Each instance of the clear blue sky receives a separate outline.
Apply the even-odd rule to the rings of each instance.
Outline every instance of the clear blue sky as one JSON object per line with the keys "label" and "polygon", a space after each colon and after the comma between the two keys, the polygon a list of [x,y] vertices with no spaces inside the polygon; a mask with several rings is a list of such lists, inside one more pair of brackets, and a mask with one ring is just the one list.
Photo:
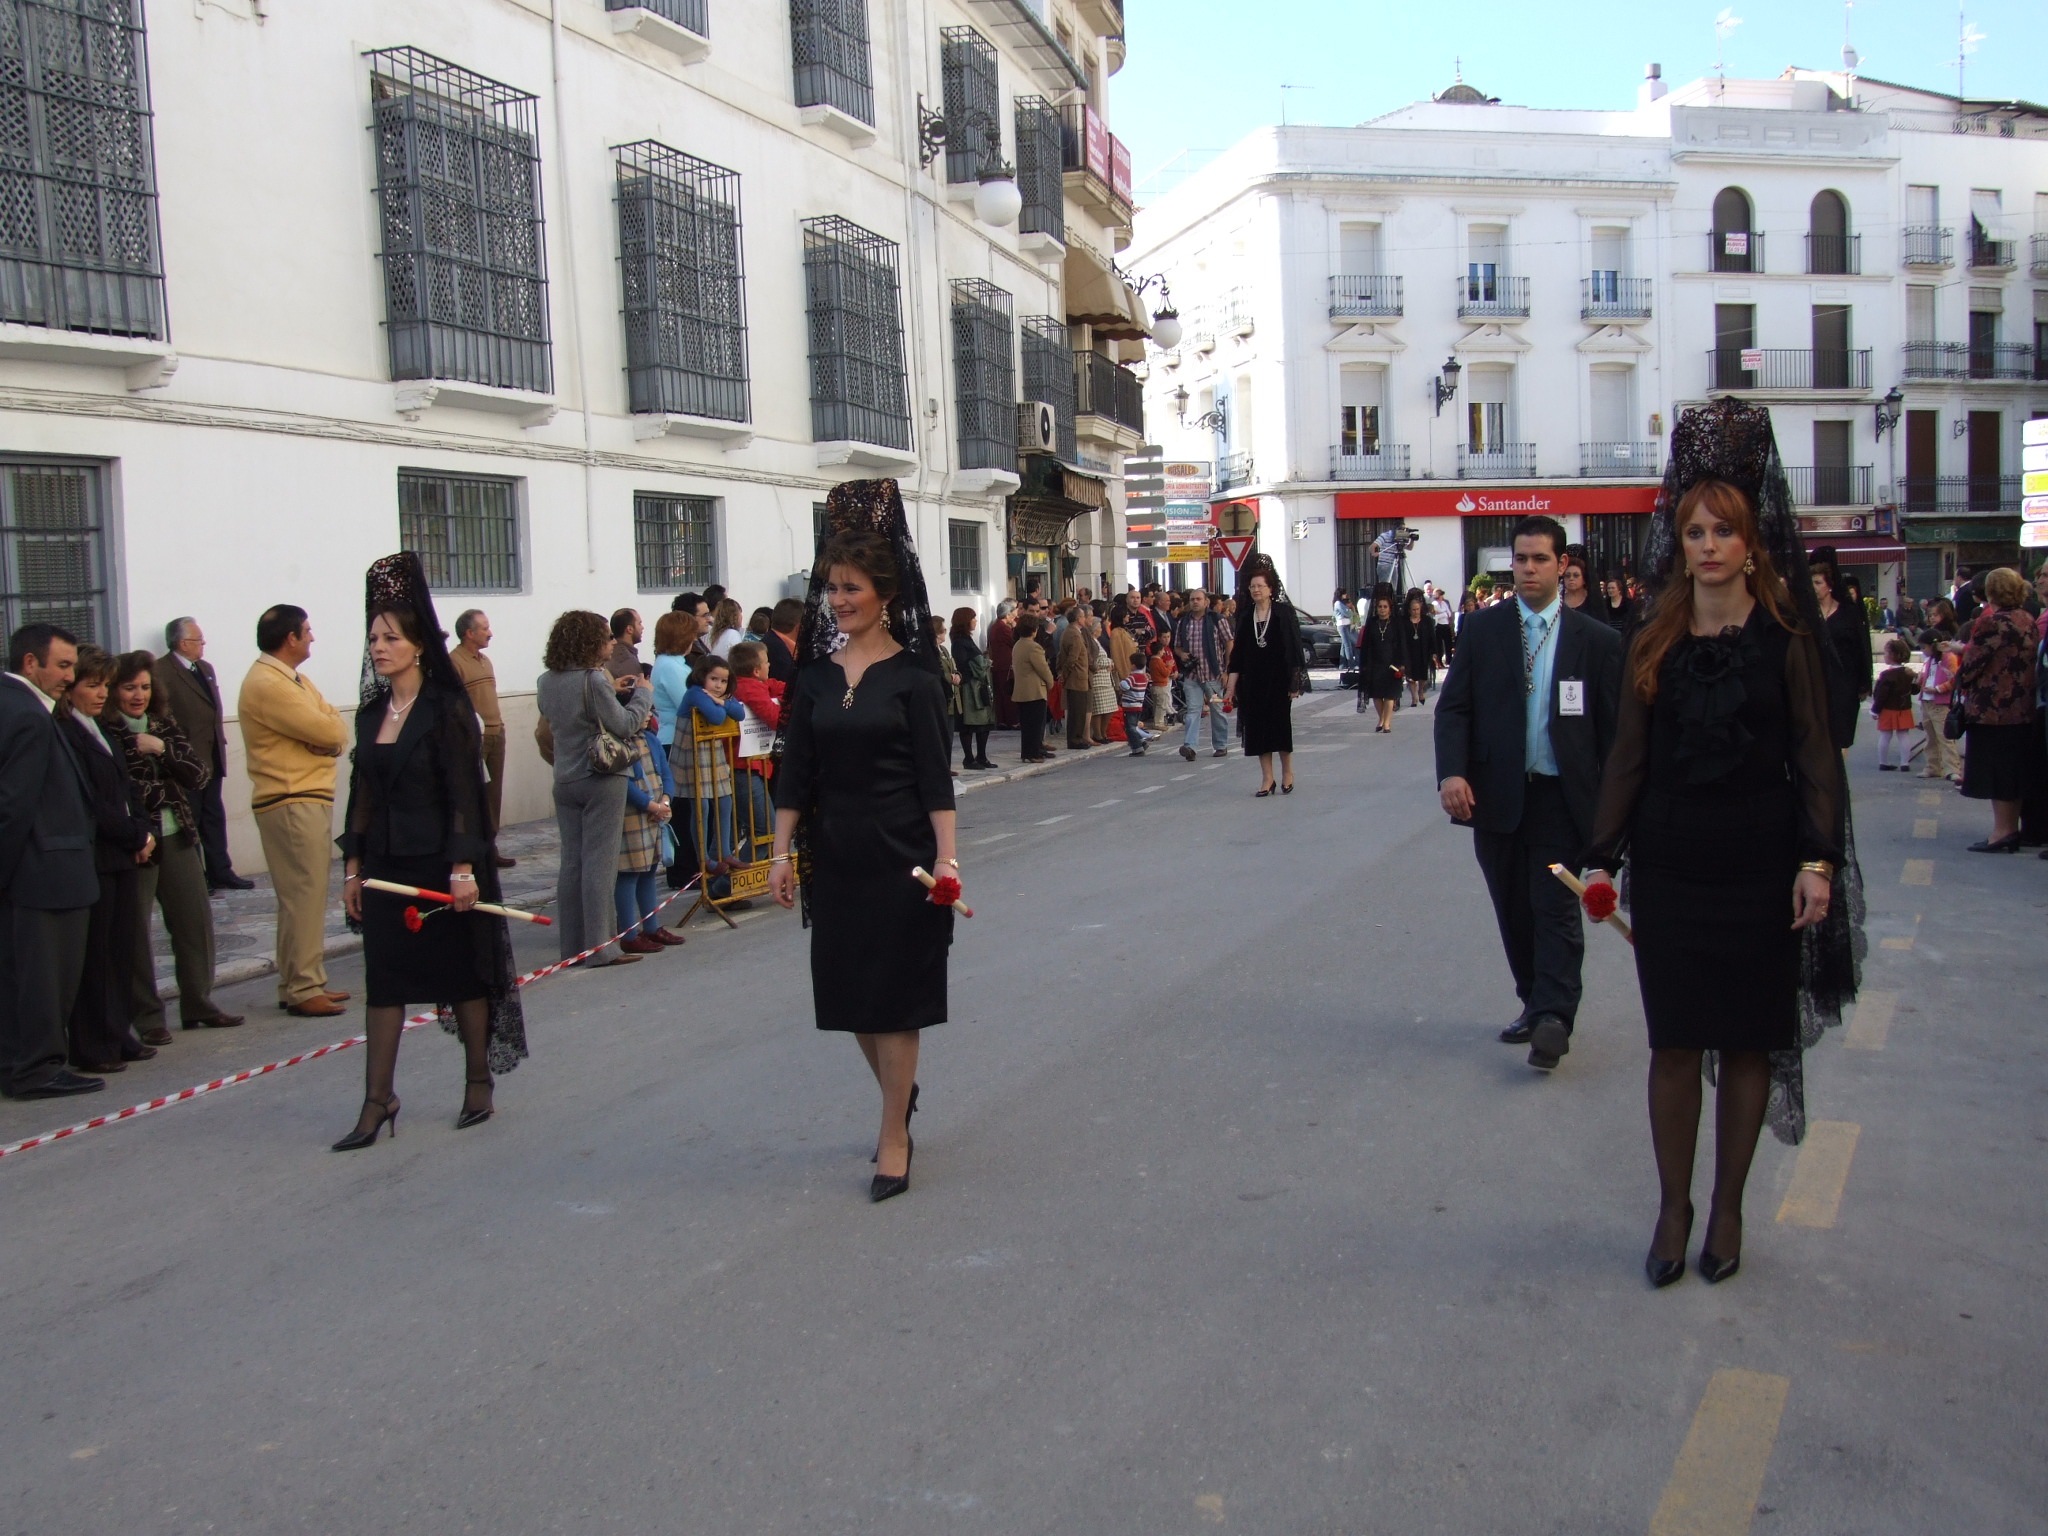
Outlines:
{"label": "clear blue sky", "polygon": [[[1347,125],[1428,96],[1450,84],[1460,56],[1466,81],[1507,102],[1540,107],[1628,108],[1647,61],[1658,61],[1673,85],[1712,71],[1721,0],[1635,6],[1533,5],[1517,0],[1125,0],[1129,61],[1110,86],[1116,133],[1130,145],[1141,195],[1160,186],[1142,184],[1181,151],[1214,151],[1281,117],[1282,83],[1306,88],[1286,92],[1288,121]],[[1957,7],[1942,0],[1857,0],[1850,23],[1864,74],[1947,92],[1955,88],[1959,28]],[[1844,20],[1841,0],[1733,0],[1725,63],[1731,76],[1772,77],[1787,66],[1839,69]],[[1967,94],[2048,102],[2048,0],[1971,0],[1966,22],[1983,36],[1965,67]]]}

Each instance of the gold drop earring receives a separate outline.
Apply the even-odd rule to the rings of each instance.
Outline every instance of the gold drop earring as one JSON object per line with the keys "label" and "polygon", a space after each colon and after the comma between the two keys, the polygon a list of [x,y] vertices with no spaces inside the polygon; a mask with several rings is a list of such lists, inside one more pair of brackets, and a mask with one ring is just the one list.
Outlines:
{"label": "gold drop earring", "polygon": [[1754,575],[1756,568],[1753,556],[1746,556],[1743,571],[1744,575]]}

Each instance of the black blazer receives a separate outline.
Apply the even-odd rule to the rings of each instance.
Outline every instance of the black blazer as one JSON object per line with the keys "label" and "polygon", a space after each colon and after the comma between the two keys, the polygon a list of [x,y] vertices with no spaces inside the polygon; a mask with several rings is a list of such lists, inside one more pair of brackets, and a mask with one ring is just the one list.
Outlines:
{"label": "black blazer", "polygon": [[[1459,776],[1471,783],[1475,804],[1471,826],[1488,832],[1513,833],[1520,825],[1526,785],[1526,697],[1520,602],[1512,598],[1467,618],[1437,705],[1435,731],[1437,781]],[[1616,733],[1624,647],[1614,629],[1580,611],[1561,607],[1552,678],[1550,737],[1567,806],[1581,840],[1590,840],[1604,765]],[[1585,714],[1565,717],[1558,709],[1562,681],[1573,678],[1585,683]]]}
{"label": "black blazer", "polygon": [[466,690],[452,696],[431,681],[423,686],[388,753],[374,747],[386,713],[387,694],[358,709],[347,815],[338,842],[344,857],[424,858],[470,863],[482,883],[493,866],[494,834],[485,800],[480,735]]}
{"label": "black blazer", "polygon": [[99,899],[93,851],[94,825],[88,802],[88,784],[75,750],[57,722],[22,679],[0,676],[0,896],[18,906],[46,910],[89,908]]}
{"label": "black blazer", "polygon": [[178,725],[209,776],[221,777],[228,759],[222,705],[217,678],[211,664],[202,660],[188,669],[176,655],[167,653],[156,661],[152,669],[154,694],[152,704],[156,712],[169,715]]}
{"label": "black blazer", "polygon": [[72,714],[58,721],[60,729],[70,734],[69,744],[82,767],[89,786],[89,807],[94,825],[94,860],[97,873],[116,874],[136,871],[135,855],[142,851],[152,833],[152,821],[128,767],[122,742],[111,739],[97,723]]}

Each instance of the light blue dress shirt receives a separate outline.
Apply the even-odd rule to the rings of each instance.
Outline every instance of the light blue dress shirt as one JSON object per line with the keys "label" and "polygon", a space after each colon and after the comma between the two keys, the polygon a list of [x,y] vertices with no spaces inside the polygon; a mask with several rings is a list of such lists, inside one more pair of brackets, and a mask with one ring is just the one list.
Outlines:
{"label": "light blue dress shirt", "polygon": [[1516,601],[1528,650],[1535,658],[1532,689],[1526,697],[1525,762],[1527,772],[1558,776],[1559,769],[1549,733],[1554,688],[1553,675],[1559,639],[1553,632],[1562,620],[1562,593],[1542,612],[1532,610],[1518,594]]}

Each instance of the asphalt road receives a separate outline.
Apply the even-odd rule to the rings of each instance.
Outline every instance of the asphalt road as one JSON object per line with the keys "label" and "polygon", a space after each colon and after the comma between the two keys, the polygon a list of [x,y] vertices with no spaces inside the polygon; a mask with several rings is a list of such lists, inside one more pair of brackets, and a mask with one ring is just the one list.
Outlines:
{"label": "asphalt road", "polygon": [[[354,1051],[0,1162],[0,1532],[514,1531],[1164,1533],[2009,1533],[2048,1531],[2044,983],[2048,865],[1964,854],[1988,809],[1856,760],[1873,951],[1862,1013],[1809,1057],[1809,1150],[1764,1143],[1752,1184],[1741,1276],[1650,1293],[1639,1275],[1656,1196],[1642,1102],[1646,1056],[1628,951],[1611,933],[1590,934],[1588,1006],[1563,1069],[1543,1078],[1492,1036],[1515,1008],[1468,843],[1433,807],[1425,711],[1376,738],[1343,696],[1315,695],[1301,729],[1296,796],[1254,801],[1252,764],[1116,754],[964,800],[961,854],[976,918],[958,930],[951,1024],[927,1034],[913,1191],[879,1208],[865,1201],[876,1098],[850,1042],[813,1031],[803,935],[772,911],[635,967],[550,980],[528,996],[533,1058],[502,1083],[496,1120],[456,1135],[460,1052],[435,1030],[410,1035],[400,1065],[401,1135],[364,1153],[329,1155],[361,1091]],[[181,1038],[169,1087],[347,1032],[278,1016],[263,980],[228,994],[262,1021],[241,1032]],[[5,1104],[0,1143],[65,1122],[77,1106]],[[141,1097],[135,1071],[95,1109]]]}

